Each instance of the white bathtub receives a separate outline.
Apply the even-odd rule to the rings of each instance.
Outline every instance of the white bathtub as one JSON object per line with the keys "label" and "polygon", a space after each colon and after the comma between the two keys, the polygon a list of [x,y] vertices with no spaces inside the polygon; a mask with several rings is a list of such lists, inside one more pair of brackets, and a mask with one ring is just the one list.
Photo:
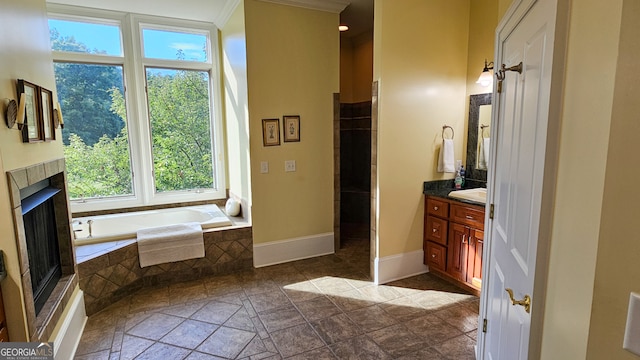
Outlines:
{"label": "white bathtub", "polygon": [[[203,229],[232,225],[232,223],[224,213],[215,205],[173,208],[95,216],[73,218],[73,230],[75,234],[75,245],[93,244],[110,241],[129,239],[135,239],[138,230],[145,228],[150,228],[189,222],[199,222]],[[91,235],[88,227],[91,220]]]}

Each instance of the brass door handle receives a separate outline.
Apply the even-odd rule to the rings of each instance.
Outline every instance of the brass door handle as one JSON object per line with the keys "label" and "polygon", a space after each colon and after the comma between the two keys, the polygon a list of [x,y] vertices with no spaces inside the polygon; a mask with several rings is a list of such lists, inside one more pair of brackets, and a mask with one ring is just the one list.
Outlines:
{"label": "brass door handle", "polygon": [[506,290],[506,291],[509,295],[512,305],[520,305],[524,307],[526,312],[530,314],[531,299],[529,295],[525,295],[523,299],[521,300],[515,300],[514,297],[513,290],[509,288],[504,289]]}

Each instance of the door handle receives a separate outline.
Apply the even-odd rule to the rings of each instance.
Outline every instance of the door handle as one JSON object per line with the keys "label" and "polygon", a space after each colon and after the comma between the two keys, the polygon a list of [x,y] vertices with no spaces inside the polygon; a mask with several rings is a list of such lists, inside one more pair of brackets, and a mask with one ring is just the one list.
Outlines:
{"label": "door handle", "polygon": [[529,295],[525,295],[523,299],[521,300],[515,300],[514,297],[513,290],[509,288],[504,289],[509,295],[512,305],[520,305],[524,307],[526,312],[530,314],[531,299]]}

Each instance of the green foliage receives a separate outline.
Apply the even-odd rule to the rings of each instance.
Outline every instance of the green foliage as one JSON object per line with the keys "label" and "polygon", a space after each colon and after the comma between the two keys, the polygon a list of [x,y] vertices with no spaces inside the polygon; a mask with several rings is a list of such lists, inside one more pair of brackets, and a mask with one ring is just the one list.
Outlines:
{"label": "green foliage", "polygon": [[[102,197],[133,194],[132,179],[126,122],[126,112],[122,73],[122,67],[114,66],[70,63],[55,63],[56,82],[64,113],[65,125],[63,136],[69,187],[70,198]],[[157,192],[213,187],[213,166],[209,106],[209,76],[208,72],[177,70],[147,69],[147,88],[151,130],[155,184]],[[52,36],[53,49],[98,53],[71,38],[61,38],[53,29]]]}
{"label": "green foliage", "polygon": [[152,134],[156,190],[160,192],[167,191],[200,188],[211,188],[213,184],[213,174],[211,150],[208,82],[208,73],[195,71],[172,71],[147,69],[147,78],[148,96]]}

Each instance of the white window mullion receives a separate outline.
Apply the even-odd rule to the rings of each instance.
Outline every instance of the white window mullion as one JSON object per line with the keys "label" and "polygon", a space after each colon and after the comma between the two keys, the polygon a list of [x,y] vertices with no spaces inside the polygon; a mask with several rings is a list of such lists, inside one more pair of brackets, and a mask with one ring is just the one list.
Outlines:
{"label": "white window mullion", "polygon": [[127,22],[127,34],[131,47],[131,51],[128,60],[131,66],[132,72],[132,78],[135,79],[135,86],[130,95],[135,98],[135,121],[137,130],[135,152],[136,150],[136,158],[140,167],[138,179],[140,186],[140,196],[145,204],[151,203],[153,196],[154,183],[152,171],[153,166],[150,137],[150,133],[145,89],[146,85],[141,52],[141,41],[138,23],[134,17],[130,16]]}

